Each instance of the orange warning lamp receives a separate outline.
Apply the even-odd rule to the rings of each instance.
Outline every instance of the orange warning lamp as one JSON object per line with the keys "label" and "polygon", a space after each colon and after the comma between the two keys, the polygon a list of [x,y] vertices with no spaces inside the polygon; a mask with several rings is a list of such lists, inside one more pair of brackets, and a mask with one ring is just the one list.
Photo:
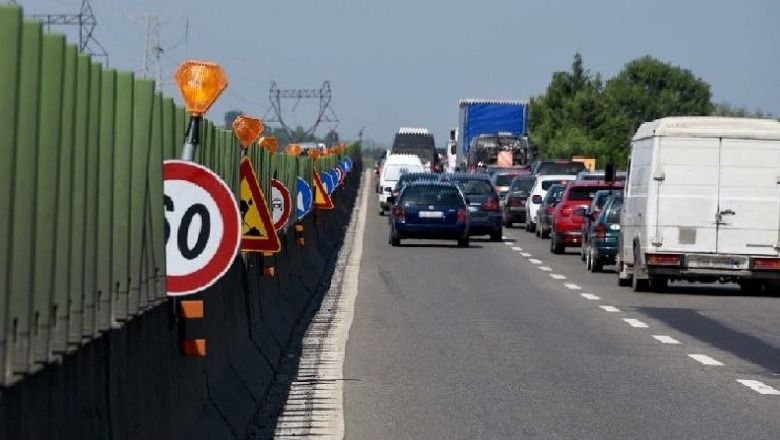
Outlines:
{"label": "orange warning lamp", "polygon": [[215,63],[196,60],[187,60],[179,66],[174,75],[174,79],[179,88],[188,111],[194,116],[202,116],[211,106],[228,84],[226,76],[222,67]]}
{"label": "orange warning lamp", "polygon": [[302,149],[299,144],[288,144],[285,150],[286,153],[292,155],[300,155]]}
{"label": "orange warning lamp", "polygon": [[255,141],[263,130],[264,126],[261,120],[257,118],[254,118],[242,115],[238,117],[233,121],[232,126],[233,130],[237,137],[241,146],[245,149]]}
{"label": "orange warning lamp", "polygon": [[321,154],[316,150],[313,149],[308,152],[308,156],[313,160],[317,160]]}
{"label": "orange warning lamp", "polygon": [[263,148],[268,149],[272,154],[276,152],[278,148],[278,142],[276,138],[271,136],[267,136],[269,137],[264,137],[260,138],[259,143],[260,147]]}

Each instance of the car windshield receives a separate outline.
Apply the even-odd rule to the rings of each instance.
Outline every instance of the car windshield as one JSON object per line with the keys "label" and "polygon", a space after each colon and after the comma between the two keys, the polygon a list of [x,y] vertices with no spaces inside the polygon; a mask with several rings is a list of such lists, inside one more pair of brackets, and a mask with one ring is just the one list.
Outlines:
{"label": "car windshield", "polygon": [[559,184],[565,184],[566,182],[567,181],[550,180],[546,180],[548,181],[543,181],[541,185],[542,189],[546,191],[549,190],[552,185]]}
{"label": "car windshield", "polygon": [[552,202],[560,199],[561,195],[565,189],[565,185],[555,184],[549,190],[545,197],[545,202],[548,203],[552,203]]}
{"label": "car windshield", "polygon": [[459,191],[455,187],[435,186],[410,186],[404,191],[402,196],[400,202],[404,204],[433,204],[456,205],[462,204]]}
{"label": "car windshield", "polygon": [[581,162],[572,161],[570,162],[549,162],[541,163],[537,170],[537,174],[571,174],[575,175],[581,171],[586,170],[585,165]]}
{"label": "car windshield", "polygon": [[488,195],[494,192],[492,187],[488,181],[480,179],[464,180],[455,180],[455,184],[467,195]]}

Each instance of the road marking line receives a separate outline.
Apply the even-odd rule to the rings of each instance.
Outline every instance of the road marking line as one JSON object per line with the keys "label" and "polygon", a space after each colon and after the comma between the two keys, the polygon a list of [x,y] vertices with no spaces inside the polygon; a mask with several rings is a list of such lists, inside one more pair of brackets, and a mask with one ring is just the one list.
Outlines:
{"label": "road marking line", "polygon": [[564,286],[569,289],[574,290],[581,290],[581,288],[579,285],[572,283],[564,283]]}
{"label": "road marking line", "polygon": [[596,295],[589,293],[582,293],[581,296],[586,299],[591,300],[600,300],[601,298]]}
{"label": "road marking line", "polygon": [[648,328],[649,326],[645,323],[636,319],[628,318],[622,319],[632,327],[639,328]]}
{"label": "road marking line", "polygon": [[530,258],[529,261],[530,262],[537,265],[542,264],[542,261],[537,259]]}
{"label": "road marking line", "polygon": [[527,258],[530,257],[531,257],[532,254],[525,252],[520,252],[520,255]]}
{"label": "road marking line", "polygon": [[770,386],[763,383],[759,381],[753,380],[747,380],[739,379],[736,381],[742,384],[761,394],[768,395],[780,395],[780,391],[777,390]]}
{"label": "road marking line", "polygon": [[543,271],[548,272],[552,271],[552,268],[551,268],[547,266],[540,266],[539,269]]}
{"label": "road marking line", "polygon": [[701,363],[705,365],[718,366],[720,366],[725,365],[724,364],[708,356],[700,354],[689,354],[688,356]]}
{"label": "road marking line", "polygon": [[652,335],[652,337],[662,343],[667,344],[680,344],[680,342],[673,338],[669,336],[663,335]]}
{"label": "road marking line", "polygon": [[620,311],[619,309],[613,306],[607,305],[603,305],[599,307],[605,311],[615,313]]}
{"label": "road marking line", "polygon": [[514,247],[510,248],[515,251],[520,252],[523,250],[521,247],[519,247],[514,246]]}
{"label": "road marking line", "polygon": [[513,244],[513,242],[509,241],[505,241],[504,244],[508,246],[512,246]]}
{"label": "road marking line", "polygon": [[559,280],[567,279],[566,278],[566,276],[559,274],[550,274],[548,275],[554,279]]}
{"label": "road marking line", "polygon": [[502,239],[504,240],[508,240],[509,238],[508,236],[502,235]]}

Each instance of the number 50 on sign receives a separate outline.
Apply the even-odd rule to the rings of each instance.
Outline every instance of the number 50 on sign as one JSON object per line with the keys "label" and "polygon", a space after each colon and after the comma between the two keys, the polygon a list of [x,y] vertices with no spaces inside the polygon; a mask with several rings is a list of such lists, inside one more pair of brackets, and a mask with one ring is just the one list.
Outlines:
{"label": "number 50 on sign", "polygon": [[230,188],[214,173],[204,166],[191,162],[175,160],[164,161],[163,175],[164,180],[165,228],[167,291],[169,296],[180,296],[198,292],[212,285],[227,272],[238,251],[240,240],[240,218],[238,206]]}

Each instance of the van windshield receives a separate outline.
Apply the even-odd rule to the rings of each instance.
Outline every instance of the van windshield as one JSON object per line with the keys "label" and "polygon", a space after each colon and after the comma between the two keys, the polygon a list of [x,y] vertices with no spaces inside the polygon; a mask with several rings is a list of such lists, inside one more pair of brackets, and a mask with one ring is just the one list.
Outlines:
{"label": "van windshield", "polygon": [[389,181],[397,181],[401,175],[410,172],[420,172],[424,170],[418,165],[410,164],[398,164],[396,165],[389,165],[385,167],[384,174],[384,180]]}

